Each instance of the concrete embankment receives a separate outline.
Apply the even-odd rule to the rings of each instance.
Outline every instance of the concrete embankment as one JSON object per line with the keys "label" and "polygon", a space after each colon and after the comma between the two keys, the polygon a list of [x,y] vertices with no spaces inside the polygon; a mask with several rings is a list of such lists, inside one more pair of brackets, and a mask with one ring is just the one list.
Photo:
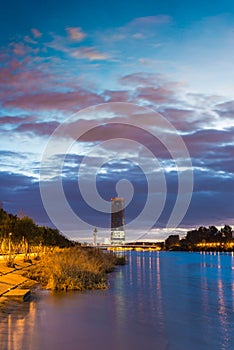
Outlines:
{"label": "concrete embankment", "polygon": [[4,259],[1,255],[0,260],[0,302],[4,298],[10,299],[25,300],[30,294],[30,289],[34,284],[34,282],[28,279],[23,276],[24,271],[32,264],[25,263],[22,256],[19,256],[16,260],[16,264],[15,268],[10,268],[6,266]]}

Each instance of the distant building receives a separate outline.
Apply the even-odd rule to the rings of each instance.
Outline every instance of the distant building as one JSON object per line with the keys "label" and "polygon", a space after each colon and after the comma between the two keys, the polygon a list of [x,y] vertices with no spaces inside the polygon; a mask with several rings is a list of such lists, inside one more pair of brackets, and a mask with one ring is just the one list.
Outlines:
{"label": "distant building", "polygon": [[95,228],[93,232],[93,246],[97,246],[97,228]]}
{"label": "distant building", "polygon": [[112,198],[111,201],[111,244],[114,245],[121,245],[125,243],[125,234],[124,223],[125,225],[124,218],[124,198]]}

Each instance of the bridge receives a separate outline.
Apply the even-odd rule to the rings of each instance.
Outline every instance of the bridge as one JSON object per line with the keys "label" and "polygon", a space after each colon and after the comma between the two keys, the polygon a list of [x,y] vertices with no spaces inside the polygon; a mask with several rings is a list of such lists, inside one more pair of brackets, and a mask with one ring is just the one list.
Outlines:
{"label": "bridge", "polygon": [[120,245],[101,244],[94,246],[97,248],[105,250],[114,251],[129,251],[133,250],[138,251],[145,251],[147,250],[152,251],[156,251],[163,250],[164,248],[164,242],[151,243],[145,242],[147,243],[142,242],[144,243],[128,243]]}

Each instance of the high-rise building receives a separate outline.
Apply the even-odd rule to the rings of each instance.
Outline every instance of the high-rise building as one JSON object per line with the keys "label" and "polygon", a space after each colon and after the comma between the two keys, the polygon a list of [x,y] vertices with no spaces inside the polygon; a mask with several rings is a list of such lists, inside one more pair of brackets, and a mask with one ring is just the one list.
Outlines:
{"label": "high-rise building", "polygon": [[111,201],[111,244],[114,245],[121,245],[125,243],[125,234],[124,223],[125,225],[124,218],[124,198],[112,198]]}

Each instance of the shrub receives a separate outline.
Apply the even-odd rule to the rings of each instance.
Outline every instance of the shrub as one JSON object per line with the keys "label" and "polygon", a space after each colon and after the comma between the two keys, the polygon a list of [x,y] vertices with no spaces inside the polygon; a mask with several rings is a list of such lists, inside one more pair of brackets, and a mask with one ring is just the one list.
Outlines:
{"label": "shrub", "polygon": [[73,248],[56,249],[51,253],[41,256],[41,260],[37,265],[33,266],[26,272],[26,276],[37,281],[47,288],[53,290],[77,290],[81,291],[89,289],[102,289],[107,288],[106,279],[106,273],[113,270],[116,264],[123,264],[125,259],[122,257],[118,257],[113,254],[101,251],[100,249],[91,248],[71,247]]}

